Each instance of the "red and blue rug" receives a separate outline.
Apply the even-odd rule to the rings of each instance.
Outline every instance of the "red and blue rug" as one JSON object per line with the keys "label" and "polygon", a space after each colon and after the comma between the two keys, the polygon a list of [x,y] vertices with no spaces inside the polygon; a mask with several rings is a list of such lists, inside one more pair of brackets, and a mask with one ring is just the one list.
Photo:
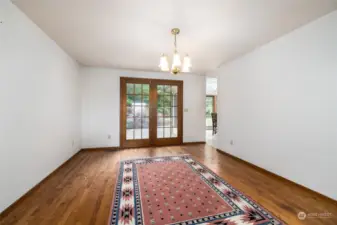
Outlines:
{"label": "red and blue rug", "polygon": [[120,165],[112,208],[111,216],[109,222],[110,225],[163,225],[167,224],[186,225],[198,224],[217,225],[279,225],[284,224],[248,197],[241,193],[202,164],[194,160],[190,157],[186,155],[178,156],[146,158],[122,161]]}

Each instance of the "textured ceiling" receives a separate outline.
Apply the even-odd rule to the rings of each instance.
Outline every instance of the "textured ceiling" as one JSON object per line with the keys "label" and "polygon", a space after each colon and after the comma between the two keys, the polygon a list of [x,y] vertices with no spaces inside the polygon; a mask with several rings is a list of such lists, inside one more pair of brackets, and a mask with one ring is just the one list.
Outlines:
{"label": "textured ceiling", "polygon": [[333,0],[212,0],[12,0],[16,5],[24,12],[68,53],[79,62],[84,65],[152,71],[157,71],[161,53],[167,53],[171,56],[173,45],[170,29],[175,26],[181,28],[181,33],[178,38],[178,47],[181,54],[188,53],[192,57],[193,71],[197,73],[203,73],[214,69],[223,63],[245,53],[327,13],[337,9],[337,1]]}

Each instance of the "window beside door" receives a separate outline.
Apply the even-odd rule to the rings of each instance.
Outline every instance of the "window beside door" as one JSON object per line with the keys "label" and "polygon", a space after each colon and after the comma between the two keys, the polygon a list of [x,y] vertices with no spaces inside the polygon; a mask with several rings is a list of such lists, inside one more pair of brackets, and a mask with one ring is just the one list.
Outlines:
{"label": "window beside door", "polygon": [[206,96],[206,129],[208,130],[212,130],[212,116],[211,114],[216,112],[216,101],[215,96]]}

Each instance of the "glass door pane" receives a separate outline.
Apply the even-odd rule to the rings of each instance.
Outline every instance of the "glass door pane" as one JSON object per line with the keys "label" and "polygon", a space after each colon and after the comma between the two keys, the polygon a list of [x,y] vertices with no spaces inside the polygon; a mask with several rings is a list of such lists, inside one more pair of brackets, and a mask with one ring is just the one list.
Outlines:
{"label": "glass door pane", "polygon": [[126,103],[127,107],[126,114],[126,140],[134,140],[149,139],[149,102],[150,84],[144,84],[132,83],[126,82]]}
{"label": "glass door pane", "polygon": [[178,104],[178,85],[157,85],[157,139],[164,138],[175,138],[178,136],[177,131],[177,120],[178,114],[177,110]]}

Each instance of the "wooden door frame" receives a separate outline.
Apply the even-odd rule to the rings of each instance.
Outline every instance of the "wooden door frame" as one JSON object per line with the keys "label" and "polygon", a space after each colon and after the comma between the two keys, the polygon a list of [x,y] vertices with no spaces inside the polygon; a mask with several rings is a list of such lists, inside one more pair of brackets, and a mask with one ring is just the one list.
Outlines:
{"label": "wooden door frame", "polygon": [[[120,77],[120,146],[124,148],[133,147],[148,147],[157,146],[176,145],[183,144],[183,81],[177,80],[154,79],[148,78],[121,77]],[[126,98],[123,98],[126,92],[126,82],[135,83],[146,83],[150,84],[149,103],[150,101],[149,116],[149,142],[140,140],[134,141],[127,141],[130,143],[126,144]],[[171,139],[173,138],[161,138],[158,142],[157,135],[157,104],[152,104],[157,102],[157,94],[154,90],[156,89],[156,85],[174,85],[178,86],[178,101],[179,107],[177,107],[178,119],[178,131],[177,138]]]}

